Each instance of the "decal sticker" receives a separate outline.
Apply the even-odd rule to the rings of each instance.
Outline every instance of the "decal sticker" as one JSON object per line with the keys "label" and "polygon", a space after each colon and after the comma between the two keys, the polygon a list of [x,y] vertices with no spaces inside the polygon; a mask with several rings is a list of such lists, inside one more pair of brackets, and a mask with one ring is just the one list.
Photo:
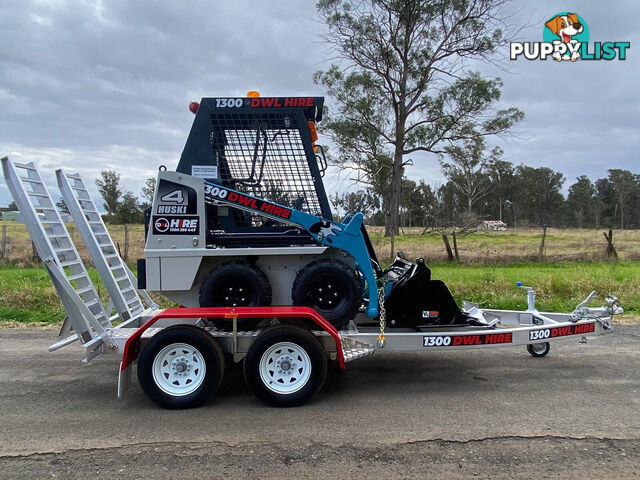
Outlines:
{"label": "decal sticker", "polygon": [[154,230],[158,233],[165,233],[168,231],[169,227],[169,221],[165,218],[157,218],[154,223]]}
{"label": "decal sticker", "polygon": [[314,106],[314,97],[291,97],[281,98],[259,97],[250,99],[250,107],[255,108],[279,108],[283,107],[287,108],[292,107],[303,107],[305,108]]}
{"label": "decal sticker", "polygon": [[308,108],[314,106],[314,97],[255,97],[251,98],[215,98],[215,108],[240,108],[244,107],[259,108],[292,108],[297,107]]}
{"label": "decal sticker", "polygon": [[465,346],[512,343],[512,333],[507,333],[480,334],[464,335],[453,335],[423,336],[423,347]]}
{"label": "decal sticker", "polygon": [[154,207],[154,213],[157,215],[183,215],[181,214],[192,215],[197,214],[197,196],[194,188],[163,179],[161,179],[158,186],[156,202],[158,202]]}
{"label": "decal sticker", "polygon": [[217,165],[192,165],[191,170],[191,175],[197,178],[208,179],[218,179],[218,169]]}
{"label": "decal sticker", "polygon": [[187,213],[187,205],[158,205],[156,213],[161,214],[183,214]]}
{"label": "decal sticker", "polygon": [[206,183],[204,188],[205,194],[210,197],[214,200],[219,199],[225,199],[229,192],[222,188]]}
{"label": "decal sticker", "polygon": [[595,323],[587,323],[589,324],[572,325],[561,327],[556,327],[534,330],[529,331],[529,340],[544,340],[550,338],[573,335],[576,335],[588,333],[593,333],[595,330]]}
{"label": "decal sticker", "polygon": [[163,202],[178,204],[184,204],[185,200],[182,189],[177,189],[161,196],[160,199]]}
{"label": "decal sticker", "polygon": [[166,217],[154,216],[153,219],[153,233],[161,235],[163,234],[170,235],[199,235],[199,217],[164,216]]}
{"label": "decal sticker", "polygon": [[332,243],[331,236],[335,236],[340,233],[343,229],[337,225],[331,222],[324,220],[313,224],[308,228],[310,233],[315,234],[318,238],[320,240],[326,239],[327,242]]}
{"label": "decal sticker", "polygon": [[422,311],[422,318],[425,319],[438,318],[439,312],[437,311]]}
{"label": "decal sticker", "polygon": [[229,191],[222,187],[213,185],[205,182],[205,196],[211,200],[223,200],[228,203],[236,204],[241,208],[263,212],[276,217],[288,220],[291,216],[292,210],[267,201],[238,193],[239,192]]}
{"label": "decal sticker", "polygon": [[215,108],[239,108],[243,106],[245,101],[243,98],[215,98]]}

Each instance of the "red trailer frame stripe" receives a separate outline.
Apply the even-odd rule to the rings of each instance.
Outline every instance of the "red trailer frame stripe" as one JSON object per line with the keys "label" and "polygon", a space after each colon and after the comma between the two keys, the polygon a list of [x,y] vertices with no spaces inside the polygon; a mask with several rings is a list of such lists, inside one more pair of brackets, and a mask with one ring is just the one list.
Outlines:
{"label": "red trailer frame stripe", "polygon": [[265,317],[296,318],[304,317],[313,320],[316,324],[333,337],[336,343],[337,357],[341,369],[345,369],[344,355],[340,337],[335,327],[313,309],[308,307],[282,306],[278,307],[223,307],[179,308],[165,309],[150,319],[130,336],[125,343],[121,365],[121,372],[136,360],[140,351],[140,340],[144,332],[160,319],[173,318],[261,318]]}

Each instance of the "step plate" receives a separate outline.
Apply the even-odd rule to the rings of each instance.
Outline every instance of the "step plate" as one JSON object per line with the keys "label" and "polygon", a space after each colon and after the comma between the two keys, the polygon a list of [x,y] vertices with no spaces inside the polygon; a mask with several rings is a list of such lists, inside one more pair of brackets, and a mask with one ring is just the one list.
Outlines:
{"label": "step plate", "polygon": [[344,357],[345,363],[367,356],[371,355],[375,353],[375,348],[373,345],[355,340],[351,338],[345,338],[341,338]]}

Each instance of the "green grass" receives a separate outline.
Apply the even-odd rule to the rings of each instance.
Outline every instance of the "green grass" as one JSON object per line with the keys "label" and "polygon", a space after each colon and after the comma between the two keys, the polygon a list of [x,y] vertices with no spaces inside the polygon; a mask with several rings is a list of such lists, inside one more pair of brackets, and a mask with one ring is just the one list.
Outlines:
{"label": "green grass", "polygon": [[45,323],[57,324],[64,318],[65,314],[48,275],[45,269],[38,268],[1,267],[0,272],[0,321],[12,323]]}
{"label": "green grass", "polygon": [[[593,290],[598,290],[601,294],[593,304],[604,304],[604,296],[611,294],[618,296],[626,313],[627,318],[640,315],[640,262],[607,263],[603,262],[564,262],[560,263],[531,263],[505,265],[460,265],[445,263],[431,264],[432,276],[445,282],[458,302],[465,300],[476,302],[485,308],[512,309],[526,309],[526,293],[514,285],[517,280],[535,288],[539,310],[569,312]],[[0,325],[43,324],[59,325],[65,314],[45,269],[40,267],[24,268],[13,266],[0,267]],[[90,274],[100,293],[104,298],[104,290],[95,271],[91,269]]]}
{"label": "green grass", "polygon": [[604,297],[609,294],[618,296],[626,312],[633,315],[640,313],[640,263],[636,262],[607,263],[603,262],[564,262],[562,263],[533,263],[505,265],[471,265],[437,264],[431,266],[433,278],[441,279],[447,284],[457,301],[467,300],[479,303],[483,308],[516,309],[525,309],[527,304],[526,292],[516,287],[515,282],[522,281],[524,285],[535,287],[538,310],[571,312],[593,289],[601,293],[594,303],[605,304]]}
{"label": "green grass", "polygon": [[[60,302],[46,269],[39,267],[28,267],[2,266],[0,270],[0,323],[58,324],[63,320],[66,314]],[[89,274],[103,300],[107,297],[96,270],[91,270]]]}

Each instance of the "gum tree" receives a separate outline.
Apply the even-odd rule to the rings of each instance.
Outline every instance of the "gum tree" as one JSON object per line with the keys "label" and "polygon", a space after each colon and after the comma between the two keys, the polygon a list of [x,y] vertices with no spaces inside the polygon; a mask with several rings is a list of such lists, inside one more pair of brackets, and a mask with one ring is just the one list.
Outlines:
{"label": "gum tree", "polygon": [[394,237],[398,230],[398,218],[403,172],[409,161],[408,156],[417,152],[443,153],[445,146],[476,137],[506,133],[523,115],[517,108],[495,109],[503,82],[498,78],[489,78],[469,69],[469,60],[490,60],[497,49],[505,43],[501,10],[505,0],[319,0],[316,7],[328,30],[325,39],[336,61],[329,69],[315,73],[314,79],[333,99],[333,109],[329,109],[330,121],[324,128],[341,148],[345,145],[358,153],[356,161],[371,162],[370,150],[357,151],[363,145],[378,145],[378,155],[388,155],[392,160],[390,176],[390,197],[385,232],[391,236],[391,255],[394,249]]}

